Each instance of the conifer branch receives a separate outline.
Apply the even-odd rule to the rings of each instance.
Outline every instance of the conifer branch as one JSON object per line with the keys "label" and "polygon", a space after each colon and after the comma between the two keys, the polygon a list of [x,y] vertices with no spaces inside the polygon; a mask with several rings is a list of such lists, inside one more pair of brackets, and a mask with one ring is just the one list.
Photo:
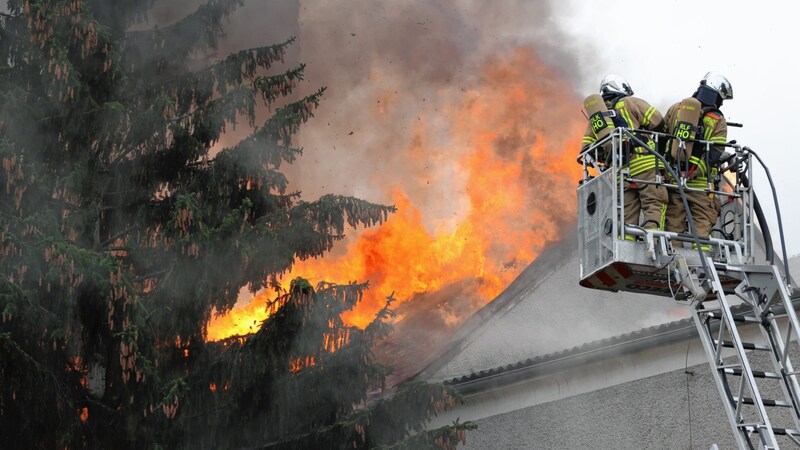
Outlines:
{"label": "conifer branch", "polygon": [[[126,27],[142,18],[152,1],[111,2],[106,0],[44,1],[12,0],[0,17],[0,96],[3,100],[0,178],[8,195],[0,196],[0,373],[0,433],[8,448],[55,448],[91,446],[98,448],[240,448],[259,444],[265,434],[280,442],[312,448],[370,447],[400,443],[452,398],[439,386],[419,386],[410,395],[398,391],[392,399],[370,401],[370,389],[383,388],[389,368],[376,362],[372,347],[390,328],[392,297],[364,330],[346,324],[341,315],[358,307],[369,284],[293,281],[288,290],[279,290],[278,280],[301,259],[324,256],[345,234],[346,227],[381,225],[396,208],[345,196],[325,195],[309,203],[292,191],[280,164],[294,162],[304,149],[294,144],[296,134],[313,116],[325,89],[291,100],[304,77],[304,64],[273,74],[295,40],[238,51],[216,61],[213,51],[223,34],[223,20],[242,4],[242,0],[209,0],[186,18],[161,29],[129,32]],[[205,341],[212,314],[232,310],[243,287],[276,287],[276,299],[267,302],[266,319],[254,318],[252,332],[215,343]],[[212,146],[241,121],[251,134],[211,157]],[[257,125],[258,101],[268,105],[285,102]],[[434,435],[450,443],[459,423]]]}
{"label": "conifer branch", "polygon": [[120,238],[139,228],[139,224],[133,224],[133,225],[113,235],[105,241],[100,244],[100,248],[105,248]]}

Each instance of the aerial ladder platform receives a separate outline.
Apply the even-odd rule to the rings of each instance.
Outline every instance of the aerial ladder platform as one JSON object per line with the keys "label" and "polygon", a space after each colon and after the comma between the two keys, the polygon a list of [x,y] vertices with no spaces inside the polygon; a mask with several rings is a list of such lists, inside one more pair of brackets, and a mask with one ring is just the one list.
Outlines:
{"label": "aerial ladder platform", "polygon": [[[737,444],[740,449],[772,449],[800,447],[800,330],[795,303],[800,304],[800,292],[794,292],[784,249],[782,266],[777,264],[767,223],[752,185],[753,161],[762,162],[752,149],[729,142],[720,161],[717,178],[702,191],[721,200],[720,215],[710,237],[703,239],[696,236],[685,193],[694,189],[686,186],[687,162],[677,163],[668,160],[652,149],[664,174],[654,181],[638,180],[631,177],[625,163],[632,147],[649,148],[646,141],[652,141],[656,148],[664,148],[664,141],[684,146],[685,142],[661,133],[617,127],[610,135],[583,151],[578,159],[584,168],[578,191],[578,225],[581,285],[588,288],[639,293],[669,297],[689,307]],[[661,184],[670,190],[670,195],[680,195],[687,210],[689,233],[645,229],[625,222],[624,187],[628,182]],[[694,139],[693,146],[705,146],[705,156],[718,144]],[[785,249],[779,208],[775,200],[782,247]]]}

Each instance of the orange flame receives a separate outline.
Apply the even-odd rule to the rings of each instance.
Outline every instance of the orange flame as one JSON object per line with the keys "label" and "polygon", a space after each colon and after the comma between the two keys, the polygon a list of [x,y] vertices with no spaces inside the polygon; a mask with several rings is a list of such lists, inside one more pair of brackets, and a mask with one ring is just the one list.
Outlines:
{"label": "orange flame", "polygon": [[[409,193],[422,178],[410,179],[409,185],[388,187],[398,212],[380,227],[363,231],[348,245],[345,254],[298,262],[284,278],[287,287],[290,280],[300,275],[314,283],[322,280],[342,283],[368,280],[371,287],[362,303],[343,317],[347,323],[362,327],[371,321],[391,293],[402,303],[417,293],[435,291],[451,283],[468,278],[480,278],[480,295],[486,303],[496,297],[551,242],[558,240],[573,223],[576,210],[574,193],[580,169],[575,161],[584,124],[578,110],[580,103],[565,80],[553,69],[541,63],[532,49],[520,49],[486,63],[480,87],[467,91],[454,103],[439,111],[448,120],[447,130],[459,148],[440,151],[425,137],[430,133],[424,122],[416,126],[414,144],[407,151],[411,165],[415,159],[428,157],[457,175],[454,179],[426,180],[433,183],[464,184],[457,197],[444,199],[454,208],[453,218],[436,220],[431,228],[428,217],[438,214],[431,208],[442,199],[414,203]],[[214,319],[208,328],[208,339],[213,340],[253,331],[265,317],[264,306],[269,293],[257,295],[247,306]],[[376,115],[389,106],[384,101]]]}

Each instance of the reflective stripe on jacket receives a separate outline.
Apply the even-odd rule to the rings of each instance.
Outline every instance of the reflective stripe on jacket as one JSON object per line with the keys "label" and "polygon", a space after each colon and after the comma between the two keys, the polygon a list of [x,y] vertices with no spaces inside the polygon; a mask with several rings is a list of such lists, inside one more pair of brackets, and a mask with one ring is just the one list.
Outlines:
{"label": "reflective stripe on jacket", "polygon": [[[627,127],[631,129],[642,129],[652,131],[661,131],[664,126],[664,119],[661,113],[654,107],[644,100],[634,96],[627,96],[617,100],[612,107],[624,121]],[[656,157],[641,147],[637,147],[631,152],[630,169],[630,175],[634,176],[656,167]],[[595,143],[597,138],[589,123],[582,139],[582,150]],[[605,103],[610,108],[611,104]]]}
{"label": "reflective stripe on jacket", "polygon": [[[727,142],[727,123],[721,112],[717,110],[711,110],[704,113],[701,120],[703,128],[703,136],[698,138],[715,143],[724,144]],[[700,189],[704,189],[708,188],[709,179],[713,179],[716,175],[717,171],[717,167],[712,167],[710,174],[706,162],[706,158],[692,155],[689,159],[690,164],[696,166],[691,179],[687,181],[687,186],[693,188]],[[665,119],[668,127],[667,132],[671,135],[675,130],[680,102],[671,106],[667,112]],[[724,151],[724,148],[716,147],[712,146],[710,151]],[[695,143],[695,147],[701,144]]]}
{"label": "reflective stripe on jacket", "polygon": [[[663,125],[663,118],[660,112],[655,108],[643,100],[633,97],[626,97],[614,104],[614,109],[618,112],[631,129],[642,129],[651,130],[660,129]],[[631,152],[629,164],[630,176],[632,177],[657,167],[657,158],[645,148],[638,146]]]}
{"label": "reflective stripe on jacket", "polygon": [[[710,111],[705,113],[702,119],[704,130],[703,139],[714,143],[725,144],[727,141],[727,123],[721,113],[714,111]],[[711,167],[710,173],[706,162],[706,158],[700,158],[692,155],[689,159],[690,163],[697,166],[696,170],[698,173],[687,181],[687,186],[692,188],[703,189],[708,188],[709,179],[715,179],[717,172],[717,167]],[[724,151],[724,148],[711,146],[709,151],[713,152],[718,151]]]}

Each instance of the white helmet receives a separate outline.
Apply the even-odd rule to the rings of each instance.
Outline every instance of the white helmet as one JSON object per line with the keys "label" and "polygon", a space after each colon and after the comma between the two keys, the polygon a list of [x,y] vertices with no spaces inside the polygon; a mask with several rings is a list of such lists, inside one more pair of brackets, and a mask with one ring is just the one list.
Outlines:
{"label": "white helmet", "polygon": [[719,73],[711,71],[706,74],[700,82],[701,86],[705,85],[718,93],[723,100],[733,99],[733,95],[732,86],[728,79]]}
{"label": "white helmet", "polygon": [[604,98],[608,96],[627,95],[625,96],[633,95],[633,91],[630,85],[620,76],[609,74],[602,79],[600,86],[600,93]]}

